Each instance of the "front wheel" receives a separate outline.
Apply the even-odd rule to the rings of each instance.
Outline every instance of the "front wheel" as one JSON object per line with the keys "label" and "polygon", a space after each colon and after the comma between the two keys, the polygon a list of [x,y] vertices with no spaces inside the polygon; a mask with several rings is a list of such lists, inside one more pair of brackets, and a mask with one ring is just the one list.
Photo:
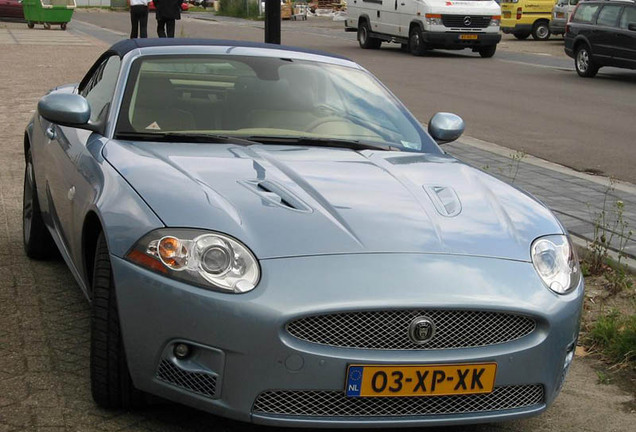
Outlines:
{"label": "front wheel", "polygon": [[66,30],[67,26],[67,24],[65,23],[61,23],[60,26],[62,31]]}
{"label": "front wheel", "polygon": [[544,41],[549,39],[551,32],[550,34],[549,26],[548,22],[544,21],[539,21],[534,24],[532,31],[532,36],[534,40]]}
{"label": "front wheel", "polygon": [[100,233],[96,247],[93,271],[91,314],[90,378],[92,395],[94,400],[99,406],[111,409],[142,407],[144,403],[143,393],[134,387],[128,368],[121,332],[114,281],[112,273],[109,250],[103,233]]}
{"label": "front wheel", "polygon": [[424,42],[422,30],[419,26],[414,26],[410,29],[409,36],[409,49],[411,53],[416,56],[422,56],[426,52],[427,48]]}
{"label": "front wheel", "polygon": [[591,54],[587,46],[584,45],[577,48],[575,55],[575,67],[577,72],[581,77],[590,78],[594,77],[598,73],[599,66],[595,64],[592,59]]}
{"label": "front wheel", "polygon": [[358,28],[358,32],[357,36],[360,47],[364,49],[376,49],[380,48],[381,44],[381,40],[370,36],[370,30],[369,25],[367,21],[362,21]]}
{"label": "front wheel", "polygon": [[483,58],[489,58],[493,57],[496,51],[496,45],[493,45],[484,47],[478,49],[479,55]]}
{"label": "front wheel", "polygon": [[35,24],[34,23],[29,21],[28,23],[27,21],[27,25],[29,29],[33,29],[35,26]]}

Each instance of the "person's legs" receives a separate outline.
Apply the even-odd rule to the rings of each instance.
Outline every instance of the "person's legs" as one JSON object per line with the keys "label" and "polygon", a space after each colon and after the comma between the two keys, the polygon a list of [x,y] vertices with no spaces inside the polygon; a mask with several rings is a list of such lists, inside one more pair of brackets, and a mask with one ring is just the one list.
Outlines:
{"label": "person's legs", "polygon": [[166,32],[168,37],[170,38],[174,38],[175,36],[175,31],[176,21],[173,19],[171,19],[166,21]]}
{"label": "person's legs", "polygon": [[137,38],[138,36],[138,17],[136,13],[136,9],[133,5],[130,9],[131,27],[131,31],[130,38]]}
{"label": "person's legs", "polygon": [[147,33],[148,13],[148,8],[144,6],[142,13],[141,13],[139,18],[140,32],[140,37],[142,38],[146,38],[148,37]]}
{"label": "person's legs", "polygon": [[157,21],[157,31],[158,37],[163,38],[167,37],[166,36],[165,25],[166,27],[166,20],[162,18],[159,18]]}

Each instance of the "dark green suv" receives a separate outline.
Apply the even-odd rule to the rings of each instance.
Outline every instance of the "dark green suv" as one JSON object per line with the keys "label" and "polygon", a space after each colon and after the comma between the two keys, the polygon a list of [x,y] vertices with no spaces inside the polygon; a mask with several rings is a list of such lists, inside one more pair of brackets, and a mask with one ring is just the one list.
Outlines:
{"label": "dark green suv", "polygon": [[600,67],[609,66],[632,69],[636,69],[636,0],[592,0],[580,2],[574,11],[571,20],[566,24],[565,41],[565,53],[574,59],[577,72],[581,77],[594,77]]}

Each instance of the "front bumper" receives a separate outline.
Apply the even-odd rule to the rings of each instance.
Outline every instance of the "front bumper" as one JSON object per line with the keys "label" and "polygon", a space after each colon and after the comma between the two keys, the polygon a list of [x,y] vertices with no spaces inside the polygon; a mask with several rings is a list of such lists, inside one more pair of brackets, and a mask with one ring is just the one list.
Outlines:
{"label": "front bumper", "polygon": [[[116,257],[112,258],[122,330],[130,371],[136,387],[171,400],[235,419],[279,426],[353,427],[439,425],[497,421],[537,414],[543,411],[556,397],[563,379],[566,350],[577,337],[584,283],[568,295],[559,296],[544,288],[530,263],[472,257],[400,254],[369,254],[262,260],[262,278],[258,287],[249,293],[237,295],[214,292],[176,282],[147,271]],[[339,395],[344,389],[347,364],[450,364],[468,362],[497,362],[495,387],[522,386],[541,386],[542,400],[529,406],[484,412],[474,411],[400,415],[330,415],[265,411],[254,404],[264,392],[314,392],[319,395]],[[536,322],[535,330],[523,338],[502,344],[473,348],[422,350],[384,350],[345,348],[316,344],[297,339],[287,332],[285,324],[300,317],[343,311],[413,309],[458,309],[512,313],[532,317]],[[177,360],[172,353],[174,342],[188,342],[196,354],[185,360]],[[202,376],[212,379],[190,386],[188,378]]]}
{"label": "front bumper", "polygon": [[531,33],[532,29],[532,25],[530,24],[522,24],[508,25],[504,25],[503,20],[502,21],[502,26],[501,24],[500,29],[504,34],[508,34],[521,33],[519,34],[527,33]]}
{"label": "front bumper", "polygon": [[[436,49],[461,49],[470,48],[477,49],[481,47],[485,47],[495,45],[500,42],[502,36],[498,33],[469,33],[447,32],[442,33],[432,32],[423,32],[422,37],[424,43],[431,48]],[[472,39],[464,40],[460,38],[463,35],[477,36],[477,39]]]}

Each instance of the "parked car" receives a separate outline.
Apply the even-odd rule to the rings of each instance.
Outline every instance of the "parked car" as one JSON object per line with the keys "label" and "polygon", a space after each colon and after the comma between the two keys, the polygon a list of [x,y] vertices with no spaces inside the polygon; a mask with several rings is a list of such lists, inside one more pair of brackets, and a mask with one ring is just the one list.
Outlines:
{"label": "parked car", "polygon": [[528,38],[531,34],[534,40],[548,40],[550,36],[550,30],[549,25],[555,0],[501,0],[502,15],[501,24],[501,32],[508,34],[512,34],[518,39],[522,40]]}
{"label": "parked car", "polygon": [[549,24],[550,33],[557,35],[564,35],[566,23],[568,22],[571,14],[575,8],[579,1],[580,0],[558,0],[553,9],[552,13],[552,17]]}
{"label": "parked car", "polygon": [[566,26],[565,41],[565,53],[574,59],[577,72],[581,77],[595,77],[600,67],[609,66],[631,69],[636,69],[636,2],[632,0],[620,0],[604,1],[592,0],[579,3],[576,8],[570,21]]}
{"label": "parked car", "polygon": [[364,49],[378,49],[384,41],[400,43],[404,49],[415,55],[422,55],[430,49],[446,49],[457,50],[470,49],[489,59],[495,54],[497,45],[501,38],[499,31],[501,12],[499,5],[494,0],[472,1],[417,0],[403,0],[399,2],[365,1],[348,3],[347,7],[348,17],[345,21],[345,31],[357,32],[357,37],[360,47]]}
{"label": "parked car", "polygon": [[318,52],[257,43],[186,39],[130,39],[115,44],[99,58],[79,84],[60,85],[40,100],[25,133],[24,248],[30,258],[44,258],[57,247],[91,304],[91,387],[96,404],[108,408],[139,406],[148,393],[234,419],[275,426],[358,427],[439,425],[508,420],[542,413],[557,397],[575,352],[584,288],[578,261],[565,229],[545,205],[519,190],[446,154],[438,145],[457,139],[465,127],[460,117],[447,113],[434,114],[426,129],[375,77],[351,60]]}
{"label": "parked car", "polygon": [[[190,5],[189,4],[186,0],[183,0],[181,4],[181,9],[182,11],[186,11],[189,10]],[[154,5],[154,1],[150,1],[148,5],[150,11],[156,11],[156,6]]]}
{"label": "parked car", "polygon": [[19,20],[24,20],[23,8],[20,0],[0,0],[0,19]]}

